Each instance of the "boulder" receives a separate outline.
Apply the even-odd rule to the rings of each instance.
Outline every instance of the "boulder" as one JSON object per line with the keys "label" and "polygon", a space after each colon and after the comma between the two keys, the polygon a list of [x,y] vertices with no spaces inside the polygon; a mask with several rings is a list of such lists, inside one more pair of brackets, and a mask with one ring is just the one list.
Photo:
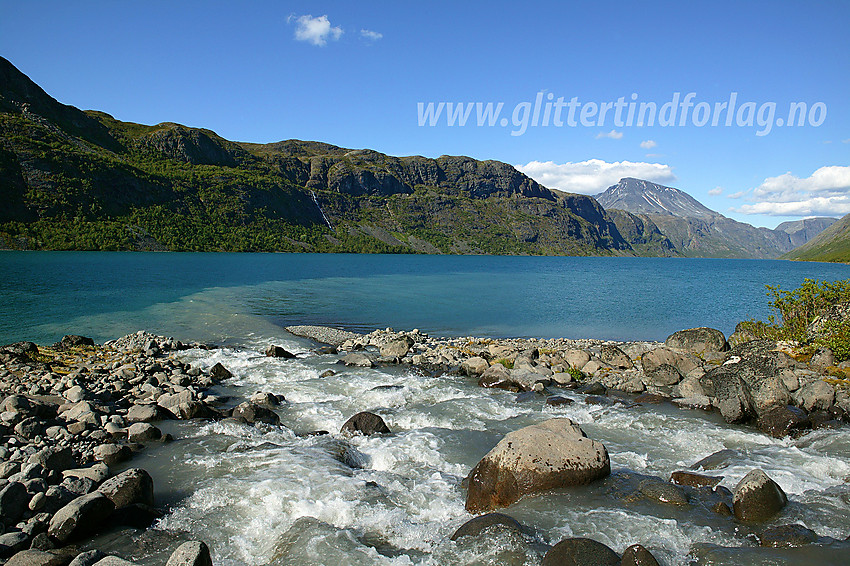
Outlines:
{"label": "boulder", "polygon": [[50,519],[47,533],[62,543],[84,536],[96,531],[115,508],[111,500],[99,492],[94,492],[75,499],[61,509]]}
{"label": "boulder", "polygon": [[645,383],[650,386],[661,387],[676,385],[683,378],[679,372],[674,366],[664,363],[647,373]]}
{"label": "boulder", "polygon": [[387,358],[398,359],[402,358],[407,354],[414,343],[413,339],[408,336],[403,336],[386,343],[380,347],[380,356]]}
{"label": "boulder", "polygon": [[68,559],[63,555],[41,550],[30,549],[19,552],[13,556],[6,562],[5,566],[61,566],[67,563]]}
{"label": "boulder", "polygon": [[104,553],[98,550],[89,550],[78,554],[67,566],[91,566],[106,556]]}
{"label": "boulder", "polygon": [[572,349],[564,352],[562,356],[565,362],[569,364],[571,368],[580,370],[592,359],[589,353],[583,350]]}
{"label": "boulder", "polygon": [[228,370],[219,362],[210,368],[209,373],[210,377],[217,381],[222,381],[228,379],[232,377],[232,373]]}
{"label": "boulder", "polygon": [[159,405],[153,404],[135,404],[130,407],[126,417],[129,422],[133,423],[140,422],[144,422],[148,423],[173,418],[173,415]]}
{"label": "boulder", "polygon": [[347,366],[371,368],[375,366],[374,361],[371,356],[358,352],[354,352],[343,357],[343,358],[339,361]]}
{"label": "boulder", "polygon": [[748,522],[761,522],[769,519],[781,510],[787,503],[787,496],[778,484],[769,478],[765,472],[759,469],[754,469],[747,474],[736,486],[733,492],[733,511],[736,518],[741,521]]}
{"label": "boulder", "polygon": [[260,422],[275,426],[280,425],[280,418],[275,411],[269,408],[257,405],[250,402],[244,402],[233,409],[232,417],[243,420],[250,424],[254,424]]}
{"label": "boulder", "polygon": [[481,376],[489,367],[489,363],[482,357],[477,356],[466,359],[460,366],[462,372],[468,376]]}
{"label": "boulder", "polygon": [[148,423],[133,423],[128,429],[128,440],[131,442],[146,442],[154,440],[159,440],[162,436],[160,429]]}
{"label": "boulder", "polygon": [[461,537],[466,536],[476,536],[486,529],[497,525],[502,528],[522,534],[522,525],[512,517],[502,513],[492,512],[474,518],[468,521],[458,528],[451,537],[451,540],[456,540]]}
{"label": "boulder", "polygon": [[136,566],[136,563],[126,560],[116,556],[109,555],[102,558],[93,564],[93,566]]}
{"label": "boulder", "polygon": [[274,345],[270,345],[265,351],[265,356],[270,357],[289,359],[297,358],[296,356],[290,352],[279,346]]}
{"label": "boulder", "polygon": [[542,562],[542,566],[617,566],[621,564],[621,558],[612,549],[601,543],[587,538],[569,538],[561,541],[551,548],[545,555]]}
{"label": "boulder", "polygon": [[64,350],[76,347],[87,346],[95,346],[94,339],[78,335],[65,335],[61,340],[53,345],[53,348],[59,350]]}
{"label": "boulder", "polygon": [[29,461],[39,463],[45,470],[61,472],[74,467],[76,463],[70,447],[61,448],[54,446],[49,446],[44,448],[33,456]]}
{"label": "boulder", "polygon": [[132,456],[132,452],[129,446],[110,443],[99,445],[93,449],[93,455],[95,459],[104,463],[108,466],[115,466],[125,461],[129,460]]}
{"label": "boulder", "polygon": [[821,410],[826,410],[834,403],[835,397],[835,390],[831,385],[821,380],[816,380],[801,388],[795,395],[802,407],[808,411]]}
{"label": "boulder", "polygon": [[470,472],[466,506],[467,511],[487,511],[510,505],[525,496],[560,487],[586,484],[610,474],[610,463],[608,453],[602,443],[587,438],[583,431],[569,419],[555,418],[508,433]]}
{"label": "boulder", "polygon": [[138,503],[153,507],[154,502],[153,497],[153,480],[146,470],[138,468],[131,468],[105,481],[97,490],[111,501],[117,509]]}
{"label": "boulder", "polygon": [[182,544],[172,553],[167,562],[166,566],[212,566],[212,562],[209,549],[205,543],[200,541],[189,541]]}
{"label": "boulder", "polygon": [[760,415],[765,411],[773,407],[790,403],[792,399],[791,395],[782,378],[778,375],[774,375],[766,378],[757,384],[755,388],[751,387],[753,400],[756,413]]}
{"label": "boulder", "polygon": [[380,416],[370,412],[359,412],[348,419],[341,427],[340,432],[353,434],[358,433],[365,435],[369,435],[377,433],[390,433],[390,430]]}
{"label": "boulder", "polygon": [[624,550],[621,562],[621,566],[659,566],[659,564],[655,558],[646,548],[639,544],[634,544]]}
{"label": "boulder", "polygon": [[674,471],[671,475],[670,481],[678,485],[694,487],[706,487],[713,488],[722,481],[723,477],[721,476],[708,476],[687,471]]}
{"label": "boulder", "polygon": [[663,364],[673,366],[682,375],[686,375],[699,366],[699,360],[691,354],[677,352],[665,347],[660,347],[645,353],[641,358],[641,366],[645,373],[649,374]]}
{"label": "boulder", "polygon": [[810,366],[815,369],[820,371],[824,371],[830,367],[836,366],[836,359],[832,351],[828,348],[819,348],[812,357],[809,363]]}
{"label": "boulder", "polygon": [[749,386],[735,371],[731,370],[725,366],[721,366],[710,371],[700,379],[700,384],[708,395],[716,400],[716,404],[727,423],[736,423],[745,421],[755,416],[755,408]]}
{"label": "boulder", "polygon": [[28,505],[31,498],[24,484],[16,481],[11,481],[0,489],[0,523],[4,523],[7,525],[14,525],[28,509]]}
{"label": "boulder", "polygon": [[623,352],[619,347],[612,345],[603,345],[601,351],[600,360],[606,364],[614,368],[623,369],[630,369],[633,367],[633,363],[628,355]]}
{"label": "boulder", "polygon": [[791,405],[778,405],[765,410],[758,416],[757,426],[759,430],[775,438],[782,438],[786,436],[797,434],[812,428],[812,424],[807,414],[799,408]]}
{"label": "boulder", "polygon": [[512,379],[511,372],[500,363],[495,363],[484,371],[480,378],[478,383],[480,387],[502,389],[517,392],[522,389],[521,385]]}
{"label": "boulder", "polygon": [[704,327],[689,329],[676,332],[668,337],[665,342],[666,347],[674,350],[678,350],[698,355],[703,355],[714,352],[723,352],[729,349],[725,336],[721,331],[715,329]]}

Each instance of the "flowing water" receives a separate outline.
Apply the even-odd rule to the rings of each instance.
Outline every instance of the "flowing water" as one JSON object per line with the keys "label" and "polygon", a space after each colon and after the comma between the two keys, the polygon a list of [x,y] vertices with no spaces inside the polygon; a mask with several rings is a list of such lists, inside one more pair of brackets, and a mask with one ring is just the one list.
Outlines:
{"label": "flowing water", "polygon": [[[737,319],[766,316],[764,284],[798,285],[805,276],[831,280],[850,277],[847,266],[748,261],[599,258],[502,258],[198,254],[0,254],[0,342],[29,339],[45,343],[71,332],[106,340],[141,328],[182,338],[223,343],[222,349],[185,351],[180,357],[204,369],[220,361],[236,376],[217,393],[244,396],[260,390],[282,395],[288,400],[279,410],[283,427],[252,427],[228,423],[164,422],[177,441],[149,448],[131,462],[153,474],[158,504],[169,510],[155,528],[142,537],[121,533],[97,541],[100,546],[153,565],[178,538],[200,538],[211,546],[215,565],[313,564],[537,564],[542,546],[572,535],[595,538],[620,552],[635,542],[648,547],[663,564],[848,564],[850,553],[839,541],[800,549],[767,551],[754,550],[754,530],[695,505],[688,509],[623,500],[611,494],[624,471],[664,477],[724,448],[733,450],[721,467],[708,473],[725,477],[720,484],[731,489],[751,468],[760,467],[788,493],[790,504],[772,524],[798,523],[842,542],[850,533],[850,436],[846,429],[813,432],[799,439],[771,439],[749,427],[727,426],[717,415],[668,406],[588,405],[580,395],[564,392],[575,404],[549,407],[542,396],[519,402],[513,393],[478,388],[473,380],[454,376],[426,377],[402,367],[358,369],[335,365],[337,357],[312,353],[315,343],[288,335],[280,326],[297,323],[337,324],[351,329],[393,326],[437,334],[662,339],[676,329],[704,325],[718,327],[729,335]],[[569,417],[609,449],[614,475],[610,480],[522,500],[505,511],[528,527],[524,535],[502,532],[450,541],[451,534],[468,519],[461,481],[480,458],[508,432],[553,417]],[[392,434],[346,438],[336,434],[349,416],[365,409],[382,415]],[[260,352],[271,342],[302,355],[296,360],[267,359]],[[329,368],[338,374],[319,378]]]}

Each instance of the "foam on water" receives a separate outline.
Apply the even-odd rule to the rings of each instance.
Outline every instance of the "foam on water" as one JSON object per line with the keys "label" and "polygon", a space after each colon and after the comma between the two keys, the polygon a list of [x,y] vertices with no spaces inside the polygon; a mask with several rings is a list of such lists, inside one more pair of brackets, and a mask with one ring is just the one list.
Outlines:
{"label": "foam on water", "polygon": [[[723,448],[737,450],[725,467],[707,473],[725,476],[721,484],[731,488],[752,468],[761,467],[785,489],[791,500],[782,520],[799,521],[820,534],[842,539],[850,533],[850,486],[843,484],[850,471],[846,432],[818,431],[797,440],[774,440],[745,427],[729,427],[717,416],[668,406],[587,405],[582,396],[564,391],[575,403],[556,407],[544,405],[542,397],[518,403],[513,393],[478,388],[474,379],[453,376],[427,377],[398,368],[349,368],[334,364],[335,357],[310,354],[302,341],[274,342],[303,355],[295,360],[271,359],[259,353],[264,347],[186,352],[186,359],[203,368],[221,362],[235,374],[235,385],[224,386],[222,393],[268,391],[285,396],[289,402],[278,409],[283,427],[252,427],[229,423],[179,424],[178,441],[148,456],[162,464],[154,479],[178,496],[170,513],[159,523],[159,529],[188,532],[211,543],[215,564],[457,564],[490,563],[532,564],[539,560],[532,544],[553,544],[565,536],[591,536],[620,552],[633,543],[645,544],[666,564],[687,564],[693,543],[709,543],[727,547],[751,545],[726,517],[699,515],[694,523],[684,512],[628,505],[590,489],[560,490],[544,496],[524,499],[506,511],[536,532],[536,540],[509,533],[491,533],[485,546],[473,540],[448,541],[453,531],[471,517],[464,509],[465,492],[460,483],[474,464],[508,432],[555,416],[571,418],[607,447],[614,468],[666,477]],[[336,434],[347,418],[363,409],[382,415],[394,434],[346,437]],[[330,431],[326,436],[298,436],[314,430]],[[331,367],[337,374],[320,379],[319,374]]]}

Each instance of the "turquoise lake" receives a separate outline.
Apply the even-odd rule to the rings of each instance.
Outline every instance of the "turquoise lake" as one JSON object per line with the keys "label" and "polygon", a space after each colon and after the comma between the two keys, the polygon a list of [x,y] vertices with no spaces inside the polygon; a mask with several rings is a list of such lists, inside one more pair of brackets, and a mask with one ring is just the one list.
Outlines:
{"label": "turquoise lake", "polygon": [[289,324],[326,324],[359,331],[389,326],[441,335],[595,338],[622,340],[661,340],[678,329],[709,325],[730,334],[739,320],[768,317],[766,284],[778,284],[789,290],[799,285],[805,277],[830,280],[850,278],[850,265],[760,260],[642,258],[289,254],[52,252],[4,252],[0,254],[0,343],[22,340],[49,343],[68,333],[85,334],[101,342],[142,328],[186,340],[242,344],[276,334]]}

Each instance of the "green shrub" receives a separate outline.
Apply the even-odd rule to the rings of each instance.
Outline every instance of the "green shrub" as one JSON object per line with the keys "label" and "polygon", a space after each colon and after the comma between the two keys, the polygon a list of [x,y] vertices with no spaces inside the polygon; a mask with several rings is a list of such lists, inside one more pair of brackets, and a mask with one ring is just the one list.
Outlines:
{"label": "green shrub", "polygon": [[498,359],[493,363],[498,363],[503,365],[505,368],[509,369],[513,369],[514,367],[514,361],[506,358],[500,358],[502,359]]}
{"label": "green shrub", "polygon": [[575,381],[580,381],[584,380],[587,376],[581,370],[574,368],[568,368],[566,373],[570,374]]}
{"label": "green shrub", "polygon": [[842,362],[850,359],[850,322],[827,321],[823,327],[823,335],[815,339],[814,343],[819,346],[829,348],[835,357],[837,362]]}

